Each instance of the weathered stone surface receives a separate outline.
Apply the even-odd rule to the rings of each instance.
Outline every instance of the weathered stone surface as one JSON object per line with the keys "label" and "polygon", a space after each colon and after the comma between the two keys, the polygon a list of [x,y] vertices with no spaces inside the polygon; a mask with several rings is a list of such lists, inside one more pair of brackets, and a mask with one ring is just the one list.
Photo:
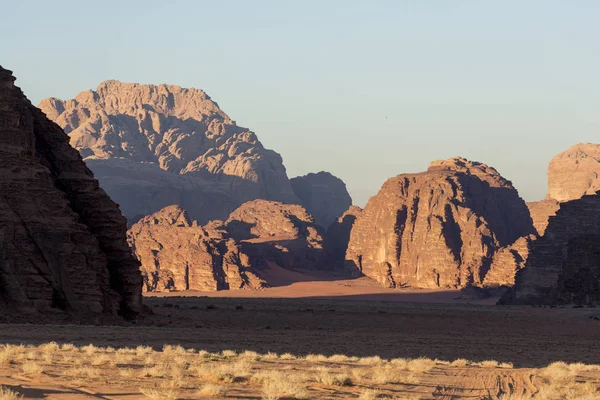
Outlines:
{"label": "weathered stone surface", "polygon": [[548,224],[548,219],[552,216],[556,214],[556,212],[560,207],[560,203],[553,199],[547,199],[542,201],[530,202],[527,203],[533,223],[537,231],[540,236],[544,235],[546,228]]}
{"label": "weathered stone surface", "polygon": [[524,268],[517,274],[515,286],[501,298],[500,304],[600,304],[600,195],[584,195],[581,199],[562,203],[555,216],[550,217],[544,236],[533,242]]}
{"label": "weathered stone surface", "polygon": [[226,221],[212,221],[203,226],[190,219],[179,206],[169,206],[154,214],[143,218],[131,227],[128,233],[130,243],[136,255],[142,264],[142,273],[144,277],[144,289],[148,291],[191,290],[261,289],[270,283],[261,276],[261,271],[273,264],[288,269],[304,270],[327,268],[324,264],[323,238],[319,227],[308,213],[301,206],[263,200],[256,200],[245,203],[233,212]]}
{"label": "weathered stone surface", "polygon": [[[395,287],[407,286],[429,288],[457,288],[469,285],[482,286],[494,260],[494,256],[500,249],[511,245],[520,238],[534,233],[534,229],[527,207],[510,182],[500,176],[496,170],[487,165],[458,158],[433,162],[426,173],[399,175],[386,181],[378,194],[370,199],[362,214],[358,217],[352,229],[345,262],[359,268],[364,274],[373,278],[383,285]],[[503,269],[498,258],[496,269]],[[507,282],[493,282],[503,284],[510,284],[508,277]]]}
{"label": "weathered stone surface", "polygon": [[76,150],[69,145],[69,139],[59,126],[48,120],[41,111],[34,107],[13,83],[15,79],[10,72],[0,67],[0,193],[0,295],[0,301],[18,307],[42,310],[57,308],[78,313],[93,313],[120,314],[130,317],[141,311],[141,279],[138,262],[132,256],[126,241],[126,223],[117,206],[100,187]]}
{"label": "weathered stone surface", "polygon": [[290,180],[293,189],[298,198],[309,213],[314,216],[316,222],[326,229],[338,219],[352,204],[352,199],[347,191],[345,183],[340,179],[329,173],[322,171],[318,173],[310,173],[304,176],[295,177]]}
{"label": "weathered stone surface", "polygon": [[300,203],[291,187],[279,154],[264,148],[254,133],[235,124],[204,91],[169,85],[144,85],[105,80],[96,90],[83,92],[73,99],[65,101],[53,98],[43,100],[40,104],[41,109],[70,135],[72,145],[79,150],[111,197],[121,205],[125,214],[131,222],[171,204],[177,204],[185,208],[193,219],[203,223],[213,219],[224,219],[233,210],[246,201],[261,198],[291,203]]}
{"label": "weathered stone surface", "polygon": [[[363,210],[359,207],[355,206],[350,206],[334,223],[329,226],[325,239],[325,247],[328,258],[328,262],[335,267],[343,268],[345,263],[345,257],[349,241],[352,228],[356,220],[361,214]],[[358,269],[354,269],[349,271],[351,275],[358,271]]]}
{"label": "weathered stone surface", "polygon": [[552,159],[548,167],[548,192],[547,199],[552,199],[562,202],[580,198],[586,194],[595,194],[600,188],[600,145],[589,143],[578,144],[559,154]]}
{"label": "weathered stone surface", "polygon": [[518,271],[524,268],[530,249],[531,242],[536,240],[537,236],[532,234],[518,239],[511,245],[499,248],[495,253],[489,270],[485,275],[482,286],[490,288],[505,286],[513,286],[515,282],[515,276]]}
{"label": "weathered stone surface", "polygon": [[145,291],[188,290],[213,290],[259,288],[264,286],[264,282],[251,271],[248,256],[240,250],[240,246],[231,239],[224,225],[219,221],[214,221],[202,227],[195,221],[191,221],[185,212],[178,206],[168,206],[158,212],[143,218],[131,227],[128,233],[130,245],[141,263]]}

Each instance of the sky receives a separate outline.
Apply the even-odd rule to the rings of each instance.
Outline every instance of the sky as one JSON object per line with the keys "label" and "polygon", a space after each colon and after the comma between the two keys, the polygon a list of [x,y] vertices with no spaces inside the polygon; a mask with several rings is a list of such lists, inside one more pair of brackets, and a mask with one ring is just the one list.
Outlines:
{"label": "sky", "polygon": [[165,83],[204,89],[237,124],[254,130],[264,145],[282,154],[289,177],[326,170],[345,181],[355,204],[363,206],[387,178],[400,174],[425,170],[431,160],[461,156],[493,166],[516,186],[525,201],[544,199],[547,190],[546,169],[551,157],[579,142],[600,142],[600,1],[518,0],[489,1],[467,0],[358,1],[348,0],[221,0],[120,1],[106,0],[101,2],[26,0],[3,2],[0,29],[0,66],[14,71],[18,84],[35,105],[45,97],[71,98],[107,79],[154,84]]}

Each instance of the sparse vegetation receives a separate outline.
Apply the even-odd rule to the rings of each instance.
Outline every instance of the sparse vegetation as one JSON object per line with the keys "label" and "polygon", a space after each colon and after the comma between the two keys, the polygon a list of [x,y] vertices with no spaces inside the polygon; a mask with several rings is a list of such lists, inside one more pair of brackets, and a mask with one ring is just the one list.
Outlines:
{"label": "sparse vegetation", "polygon": [[[365,400],[396,397],[400,384],[404,386],[403,398],[416,398],[419,393],[412,393],[425,378],[435,367],[435,377],[452,376],[453,368],[461,368],[460,377],[469,377],[469,369],[486,369],[486,373],[497,374],[498,379],[519,379],[522,374],[509,363],[490,360],[475,363],[464,359],[449,361],[425,358],[410,359],[396,358],[388,361],[377,356],[359,358],[336,354],[328,357],[320,354],[297,357],[290,353],[279,355],[275,353],[262,354],[254,351],[223,350],[219,352],[197,351],[167,344],[160,352],[146,346],[114,348],[89,345],[79,348],[71,343],[61,344],[52,342],[41,346],[0,345],[0,370],[7,370],[13,375],[25,376],[31,379],[39,376],[50,377],[73,387],[88,387],[104,380],[112,385],[124,385],[149,399],[214,398],[236,397],[239,390],[261,396],[264,400],[321,398],[328,390],[342,391],[347,397]],[[527,393],[507,393],[500,396],[501,400],[588,400],[600,398],[599,383],[600,366],[574,363],[555,362],[542,369],[533,370],[535,390],[529,389]],[[0,400],[22,398],[6,387],[0,394]],[[487,398],[483,392],[481,398]]]}
{"label": "sparse vegetation", "polygon": [[21,399],[24,397],[23,396],[11,389],[1,386],[0,387],[0,400],[14,400]]}

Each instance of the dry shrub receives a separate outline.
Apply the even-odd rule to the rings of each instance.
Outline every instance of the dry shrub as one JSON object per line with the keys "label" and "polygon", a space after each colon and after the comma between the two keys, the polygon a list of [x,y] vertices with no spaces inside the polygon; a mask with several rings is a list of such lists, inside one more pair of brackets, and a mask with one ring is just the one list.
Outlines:
{"label": "dry shrub", "polygon": [[168,372],[168,365],[160,363],[161,364],[157,364],[152,367],[142,369],[141,374],[142,377],[155,378],[161,378],[167,376]]}
{"label": "dry shrub", "polygon": [[121,368],[123,369],[119,369],[119,375],[124,378],[131,378],[135,376],[135,370],[131,368]]}
{"label": "dry shrub", "polygon": [[240,354],[240,358],[247,359],[253,361],[258,361],[261,359],[261,355],[258,353],[254,351],[251,351],[247,350]]}
{"label": "dry shrub", "polygon": [[153,349],[151,348],[152,347],[139,345],[135,349],[135,354],[140,357],[146,355],[153,353]]}
{"label": "dry shrub", "polygon": [[248,359],[241,359],[234,363],[230,364],[202,364],[195,367],[198,377],[199,377],[210,382],[223,382],[228,383],[239,382],[245,380],[251,376],[252,364]]}
{"label": "dry shrub", "polygon": [[286,374],[280,371],[276,371],[272,370],[262,376],[262,400],[278,400],[284,397],[286,398],[299,399],[308,399],[309,397],[307,390],[301,386],[299,384],[294,376]]}
{"label": "dry shrub", "polygon": [[360,393],[358,399],[361,400],[373,400],[379,398],[380,398],[380,392],[374,389],[370,389],[366,388],[368,389],[363,389]]}
{"label": "dry shrub", "polygon": [[472,364],[472,362],[468,360],[464,359],[455,359],[450,365],[454,367],[464,367]]}
{"label": "dry shrub", "polygon": [[185,349],[181,346],[177,345],[177,346],[168,345],[164,345],[162,351],[162,352],[164,356],[171,355],[184,355],[187,353]]}
{"label": "dry shrub", "polygon": [[360,383],[364,382],[369,380],[370,376],[371,375],[369,370],[364,368],[352,367],[351,372],[353,382]]}
{"label": "dry shrub", "polygon": [[350,362],[351,360],[351,358],[345,355],[341,354],[335,354],[331,356],[330,356],[327,361],[337,363]]}
{"label": "dry shrub", "polygon": [[262,359],[267,360],[277,360],[279,357],[277,353],[272,352],[268,352],[268,353],[262,356]]}
{"label": "dry shrub", "polygon": [[48,342],[50,343],[46,343],[39,346],[39,349],[43,352],[53,353],[59,350],[60,348],[60,346],[55,342]]}
{"label": "dry shrub", "polygon": [[294,355],[290,353],[285,353],[281,355],[280,355],[279,359],[282,360],[295,360],[297,357]]}
{"label": "dry shrub", "polygon": [[176,400],[178,397],[176,392],[172,390],[168,389],[148,388],[140,388],[140,392],[147,398],[153,400]]}
{"label": "dry shrub", "polygon": [[226,397],[226,393],[225,389],[221,386],[209,383],[204,385],[197,391],[197,395],[203,397],[201,398],[210,397],[217,398],[222,397]]}
{"label": "dry shrub", "polygon": [[499,365],[498,361],[492,360],[486,360],[481,362],[476,364],[476,365],[487,368],[495,368],[499,366]]}
{"label": "dry shrub", "polygon": [[575,379],[576,373],[569,368],[569,365],[563,362],[554,362],[545,368],[541,370],[540,375],[546,379],[546,381],[550,383],[565,384],[573,382]]}
{"label": "dry shrub", "polygon": [[89,344],[89,345],[81,347],[81,350],[84,352],[88,355],[92,355],[99,351],[99,348],[98,348],[92,344]]}
{"label": "dry shrub", "polygon": [[499,368],[508,369],[513,369],[514,367],[513,363],[508,362],[504,362],[499,364]]}
{"label": "dry shrub", "polygon": [[43,367],[41,365],[34,361],[26,361],[22,366],[22,370],[24,374],[29,375],[35,375],[33,376],[41,375],[43,371]]}
{"label": "dry shrub", "polygon": [[362,365],[376,365],[383,364],[385,361],[378,356],[372,356],[370,357],[365,357],[358,359],[358,363]]}
{"label": "dry shrub", "polygon": [[410,360],[403,358],[396,358],[391,360],[390,359],[390,364],[396,367],[403,369],[408,369],[408,361]]}
{"label": "dry shrub", "polygon": [[393,366],[389,365],[381,365],[373,368],[372,378],[375,383],[382,384],[392,383],[409,384],[413,384],[417,383],[417,379],[413,375],[408,375],[403,371]]}
{"label": "dry shrub", "polygon": [[8,388],[1,386],[0,387],[0,400],[16,400],[21,399],[24,397],[23,396],[16,392]]}
{"label": "dry shrub", "polygon": [[573,382],[569,384],[552,382],[552,383],[542,387],[540,389],[536,394],[535,398],[546,400],[596,400],[600,398],[600,391],[598,385],[590,382],[578,383]]}
{"label": "dry shrub", "polygon": [[221,355],[225,358],[232,358],[237,356],[238,355],[236,351],[232,350],[223,350],[221,353]]}
{"label": "dry shrub", "polygon": [[101,355],[93,359],[91,364],[95,366],[105,365],[109,365],[114,366],[113,360],[107,355]]}
{"label": "dry shrub", "polygon": [[333,373],[325,367],[321,367],[316,370],[315,376],[315,380],[326,385],[331,386],[352,386],[352,380],[349,374],[345,373]]}
{"label": "dry shrub", "polygon": [[327,357],[321,354],[309,354],[304,357],[306,361],[313,362],[325,362],[329,359]]}
{"label": "dry shrub", "polygon": [[420,373],[424,373],[428,372],[435,367],[435,361],[428,358],[421,357],[413,360],[408,361],[407,365],[407,369],[412,372]]}
{"label": "dry shrub", "polygon": [[82,379],[95,379],[99,377],[99,371],[93,367],[83,366],[84,367],[78,366],[80,367],[74,367],[67,370],[62,374],[65,376],[72,377]]}
{"label": "dry shrub", "polygon": [[65,343],[60,346],[60,350],[63,351],[77,351],[77,347],[74,344],[70,343]]}

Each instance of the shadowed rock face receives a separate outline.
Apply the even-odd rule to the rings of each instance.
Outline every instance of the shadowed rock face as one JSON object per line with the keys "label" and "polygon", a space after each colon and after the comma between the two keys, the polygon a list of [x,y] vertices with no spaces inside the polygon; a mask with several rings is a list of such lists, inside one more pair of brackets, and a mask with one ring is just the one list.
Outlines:
{"label": "shadowed rock face", "polygon": [[561,202],[578,199],[587,194],[595,194],[600,188],[600,144],[584,143],[586,144],[578,144],[559,154],[552,159],[548,167],[548,193],[547,198],[556,200]]}
{"label": "shadowed rock face", "polygon": [[513,245],[519,238],[533,234],[534,230],[528,209],[510,182],[501,177],[496,170],[484,164],[469,161],[461,158],[433,162],[426,173],[399,175],[386,181],[378,194],[370,199],[362,214],[358,217],[352,229],[345,261],[385,286],[397,287],[406,286],[429,288],[456,288],[470,285],[483,286],[488,275],[493,285],[511,284],[515,273],[523,264],[517,257],[495,257],[499,250]]}
{"label": "shadowed rock face", "polygon": [[600,304],[600,195],[584,195],[581,199],[562,203],[555,216],[550,217],[544,236],[532,243],[526,267],[517,274],[515,286],[501,298],[500,304]]}
{"label": "shadowed rock face", "polygon": [[[328,229],[326,234],[325,247],[327,254],[329,263],[337,268],[343,268],[345,263],[345,257],[349,241],[352,228],[356,220],[361,214],[363,210],[359,207],[355,206],[350,206]],[[347,271],[352,275],[358,271],[355,267],[353,270]]]}
{"label": "shadowed rock face", "polygon": [[311,173],[307,175],[293,178],[290,180],[293,190],[300,200],[302,204],[306,209],[322,227],[327,228],[336,221],[338,217],[348,209],[352,204],[352,200],[347,191],[346,186],[342,180],[327,172],[320,172],[315,174]]}
{"label": "shadowed rock face", "polygon": [[177,204],[186,209],[192,218],[204,223],[212,219],[224,219],[233,210],[246,201],[261,198],[291,203],[300,203],[291,187],[279,154],[264,148],[254,133],[235,124],[203,91],[168,85],[145,85],[107,81],[100,84],[95,91],[82,92],[74,99],[65,101],[53,98],[42,100],[39,107],[69,134],[73,146],[78,149],[107,191],[121,206],[124,213],[130,221],[155,212],[168,205]]}
{"label": "shadowed rock face", "polygon": [[138,262],[132,256],[126,241],[126,222],[118,207],[99,186],[77,151],[70,146],[68,137],[59,126],[47,119],[42,112],[33,106],[13,83],[15,79],[10,72],[0,68],[0,215],[0,302],[9,306],[43,310],[57,308],[78,313],[93,313],[120,314],[130,317],[141,311],[141,279]]}
{"label": "shadowed rock face", "polygon": [[261,276],[261,271],[273,264],[288,269],[314,270],[328,268],[324,263],[323,236],[320,228],[302,206],[262,200],[255,200],[244,204],[233,212],[226,221],[212,221],[202,227],[189,219],[184,211],[178,206],[171,206],[144,218],[132,226],[129,232],[129,240],[136,255],[141,262],[146,291],[186,290],[258,289],[269,285]]}

